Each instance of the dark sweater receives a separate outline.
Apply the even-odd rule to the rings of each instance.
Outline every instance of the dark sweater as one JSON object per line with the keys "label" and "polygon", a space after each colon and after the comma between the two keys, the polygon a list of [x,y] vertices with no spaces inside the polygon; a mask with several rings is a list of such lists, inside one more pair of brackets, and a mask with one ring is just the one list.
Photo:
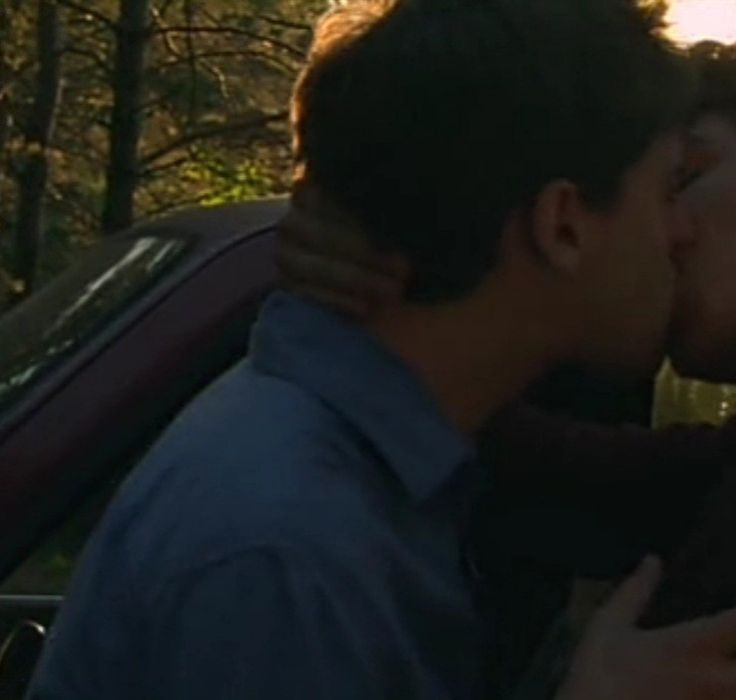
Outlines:
{"label": "dark sweater", "polygon": [[658,553],[666,561],[665,578],[645,621],[651,625],[685,619],[736,604],[736,561],[730,565],[729,524],[736,525],[736,468],[736,426],[735,421],[720,429],[707,426],[684,426],[657,432],[637,426],[602,426],[550,415],[525,405],[516,405],[499,416],[483,431],[480,454],[483,464],[492,471],[494,487],[477,508],[478,549],[491,600],[497,601],[496,619],[501,621],[496,663],[509,689],[514,686],[553,620],[566,603],[573,578],[615,579],[629,572],[647,552]]}

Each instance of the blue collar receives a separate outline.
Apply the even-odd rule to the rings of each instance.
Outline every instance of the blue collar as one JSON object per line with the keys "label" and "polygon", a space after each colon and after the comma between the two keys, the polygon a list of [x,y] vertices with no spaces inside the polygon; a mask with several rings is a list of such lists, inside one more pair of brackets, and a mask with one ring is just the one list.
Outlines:
{"label": "blue collar", "polygon": [[406,365],[360,326],[335,313],[282,292],[275,292],[265,304],[253,334],[250,360],[257,370],[283,378],[316,395],[359,430],[394,471],[414,499],[421,501],[433,496],[462,465],[473,459],[474,451],[470,441],[443,416],[435,400]]}

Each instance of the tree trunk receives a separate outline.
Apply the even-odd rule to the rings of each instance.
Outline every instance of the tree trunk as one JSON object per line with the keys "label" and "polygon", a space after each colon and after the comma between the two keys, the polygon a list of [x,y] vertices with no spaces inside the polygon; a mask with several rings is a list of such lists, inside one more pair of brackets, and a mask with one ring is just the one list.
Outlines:
{"label": "tree trunk", "polygon": [[12,72],[6,54],[6,45],[9,39],[10,17],[10,9],[0,1],[0,181],[4,175],[4,165],[5,149],[9,134],[10,126],[10,115],[9,80]]}
{"label": "tree trunk", "polygon": [[34,286],[39,252],[42,240],[44,195],[48,176],[48,148],[54,129],[56,113],[60,97],[61,75],[61,57],[59,12],[55,0],[38,0],[37,37],[38,71],[34,101],[24,129],[25,139],[24,157],[18,176],[19,199],[15,241],[16,265],[16,274],[23,283],[25,293],[30,292]]}
{"label": "tree trunk", "polygon": [[6,155],[6,147],[10,132],[11,123],[10,102],[7,96],[0,93],[0,187],[5,179]]}
{"label": "tree trunk", "polygon": [[117,26],[116,51],[113,72],[113,87],[114,98],[110,130],[106,193],[102,219],[102,231],[107,234],[131,226],[134,216],[134,199],[139,177],[138,151],[143,119],[142,108],[144,81],[145,61],[150,35],[150,0],[120,0],[120,8]]}

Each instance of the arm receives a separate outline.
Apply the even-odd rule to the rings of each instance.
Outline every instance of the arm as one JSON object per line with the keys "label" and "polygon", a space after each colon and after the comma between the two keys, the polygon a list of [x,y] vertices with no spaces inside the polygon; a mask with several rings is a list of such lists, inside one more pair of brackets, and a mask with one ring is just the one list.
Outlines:
{"label": "arm", "polygon": [[633,426],[605,427],[550,415],[520,404],[499,415],[482,438],[481,456],[494,476],[495,490],[479,517],[479,556],[486,559],[483,568],[494,571],[494,585],[505,597],[500,620],[507,642],[503,666],[512,669],[512,680],[519,676],[556,612],[563,607],[573,577],[611,579],[628,570],[647,550],[661,553],[668,561],[664,582],[647,614],[647,624],[659,625],[707,614],[736,604],[736,567],[730,566],[728,538],[736,529],[733,505],[736,500],[736,474],[730,477],[731,486],[722,487],[716,500],[707,495],[736,461],[736,422],[719,429],[705,426],[675,428],[659,432]]}
{"label": "arm", "polygon": [[736,461],[736,420],[720,428],[705,425],[693,426],[679,426],[659,431],[632,425],[604,426],[547,413],[526,404],[515,404],[493,419],[481,436],[481,455],[494,461],[494,471],[504,486],[518,490],[531,488],[535,491],[546,491],[551,488],[555,494],[572,489],[583,498],[599,498],[610,489],[650,487],[663,479],[685,481],[691,486],[701,483],[705,486],[711,486],[722,472],[723,465]]}
{"label": "arm", "polygon": [[704,511],[684,543],[671,558],[666,567],[664,579],[642,621],[648,627],[657,627],[715,613],[736,605],[736,559],[733,554],[733,537],[736,530],[736,469],[731,468],[707,501]]}
{"label": "arm", "polygon": [[536,513],[541,518],[549,518],[560,533],[555,539],[575,545],[576,540],[584,542],[585,554],[576,556],[606,558],[606,549],[624,542],[623,562],[612,566],[612,573],[625,569],[648,549],[667,554],[680,545],[702,511],[707,495],[720,480],[725,468],[736,462],[736,421],[718,429],[708,426],[678,427],[659,432],[634,426],[607,427],[547,414],[526,405],[515,405],[490,423],[481,440],[480,455],[493,471],[497,488],[494,504],[503,514]]}

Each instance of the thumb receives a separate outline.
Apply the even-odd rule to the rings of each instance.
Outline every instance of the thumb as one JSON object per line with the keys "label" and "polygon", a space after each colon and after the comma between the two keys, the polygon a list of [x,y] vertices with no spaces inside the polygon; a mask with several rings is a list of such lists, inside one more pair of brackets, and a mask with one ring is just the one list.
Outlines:
{"label": "thumb", "polygon": [[670,632],[678,633],[683,642],[689,642],[693,647],[708,651],[726,654],[732,656],[736,647],[736,609],[731,609],[720,613],[680,624],[670,628]]}
{"label": "thumb", "polygon": [[659,582],[661,574],[661,562],[656,556],[648,555],[642,562],[636,570],[624,581],[600,610],[598,614],[598,620],[615,626],[624,627],[634,626],[644,611]]}

